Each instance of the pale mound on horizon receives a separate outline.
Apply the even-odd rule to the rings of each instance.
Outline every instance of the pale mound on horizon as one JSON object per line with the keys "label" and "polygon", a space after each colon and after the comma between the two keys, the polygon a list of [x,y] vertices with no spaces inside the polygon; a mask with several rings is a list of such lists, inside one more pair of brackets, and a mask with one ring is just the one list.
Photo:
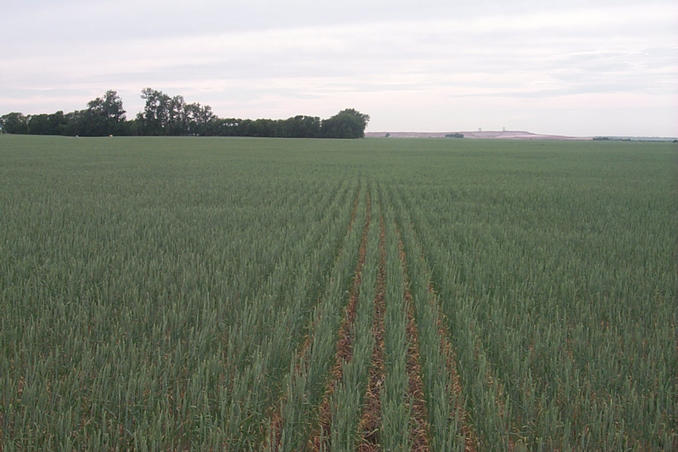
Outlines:
{"label": "pale mound on horizon", "polygon": [[447,134],[460,133],[464,135],[464,138],[477,139],[513,139],[528,140],[532,139],[549,140],[591,140],[591,137],[572,137],[559,135],[545,134],[538,134],[525,131],[462,131],[458,132],[365,132],[365,137],[385,137],[387,133],[393,138],[444,138]]}

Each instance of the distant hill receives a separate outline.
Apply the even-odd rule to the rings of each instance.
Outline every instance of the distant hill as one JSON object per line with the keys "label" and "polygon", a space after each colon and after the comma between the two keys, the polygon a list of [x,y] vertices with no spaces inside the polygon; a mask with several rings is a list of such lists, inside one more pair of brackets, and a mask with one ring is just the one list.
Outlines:
{"label": "distant hill", "polygon": [[385,137],[388,133],[390,138],[444,138],[448,135],[457,134],[463,134],[464,138],[475,139],[505,139],[528,140],[575,140],[579,141],[592,140],[592,137],[574,137],[558,135],[544,134],[538,134],[525,131],[458,131],[456,132],[366,132],[365,137]]}
{"label": "distant hill", "polygon": [[403,138],[461,138],[474,139],[503,139],[526,140],[552,140],[585,141],[591,140],[602,141],[634,141],[657,142],[678,142],[678,138],[674,137],[654,137],[632,136],[611,136],[577,137],[548,134],[540,134],[524,131],[459,131],[457,132],[366,132],[364,137],[382,137]]}

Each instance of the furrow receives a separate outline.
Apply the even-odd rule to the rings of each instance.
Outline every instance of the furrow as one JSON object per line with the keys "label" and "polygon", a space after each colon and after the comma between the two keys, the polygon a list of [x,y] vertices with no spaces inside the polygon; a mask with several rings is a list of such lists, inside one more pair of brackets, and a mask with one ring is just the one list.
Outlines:
{"label": "furrow", "polygon": [[367,247],[368,232],[371,220],[371,198],[368,191],[366,200],[367,210],[366,220],[363,230],[359,252],[359,256],[354,275],[353,283],[350,293],[349,298],[339,330],[334,361],[330,373],[330,377],[325,389],[322,399],[318,408],[318,425],[313,432],[309,441],[309,447],[316,449],[320,447],[329,430],[331,423],[331,417],[330,402],[338,382],[341,381],[343,364],[351,359],[353,351],[353,338],[351,334],[356,315],[356,307],[360,292],[360,286]]}
{"label": "furrow", "polygon": [[[283,393],[280,398],[279,402],[269,408],[269,432],[266,436],[266,440],[269,446],[277,448],[280,440],[280,435],[283,424],[282,407],[285,403],[285,394]],[[310,327],[308,329],[309,332],[293,358],[291,367],[294,373],[298,374],[302,371],[302,367],[306,360],[308,352],[312,343],[313,335],[317,326],[317,318],[312,318]],[[345,247],[355,223],[360,202],[361,187],[359,184],[353,201],[353,205],[348,226],[345,235],[344,243],[337,253],[331,268],[334,269],[345,251]],[[315,306],[320,305],[321,299],[319,299]],[[357,267],[361,265],[359,260]],[[327,294],[321,294],[321,298]],[[369,217],[369,208],[367,214]]]}
{"label": "furrow", "polygon": [[457,369],[458,367],[456,354],[452,345],[448,338],[448,333],[445,327],[444,314],[439,312],[437,304],[437,295],[433,286],[430,282],[428,288],[430,295],[429,301],[438,314],[436,327],[440,338],[440,346],[445,358],[447,371],[451,378],[452,384],[453,400],[456,402],[454,407],[458,417],[461,421],[461,429],[464,435],[465,449],[468,452],[475,452],[477,449],[478,440],[467,413],[462,402],[463,398],[461,380]]}
{"label": "furrow", "polygon": [[[288,272],[292,266],[280,264],[260,290],[261,295],[251,300],[251,308],[237,325],[229,330],[224,360],[227,364],[227,375],[223,391],[228,400],[223,407],[226,423],[225,443],[231,448],[253,448],[261,438],[260,434],[267,419],[266,408],[274,403],[280,390],[277,383],[285,374],[286,367],[294,354],[294,338],[301,335],[304,321],[299,314],[312,308],[307,300],[311,297],[315,298],[318,292],[313,283],[324,274],[319,267],[330,268],[331,258],[324,264],[322,256],[328,256],[334,242],[341,243],[340,232],[346,226],[339,226],[339,209],[348,192],[348,187],[328,208],[328,216],[299,243],[294,248],[299,264],[296,272]],[[312,244],[319,239],[322,249],[308,259],[303,259],[303,249]],[[322,241],[323,232],[328,235],[327,227],[332,228],[330,241]],[[274,315],[277,321],[269,321]],[[347,208],[344,215],[351,211]]]}
{"label": "furrow", "polygon": [[[483,348],[483,343],[478,331],[474,326],[475,320],[470,309],[454,313],[458,318],[448,321],[440,305],[439,298],[433,282],[435,276],[442,278],[433,271],[426,261],[437,242],[430,240],[430,226],[424,217],[420,223],[411,223],[415,242],[420,237],[428,237],[428,247],[425,252],[424,246],[419,246],[421,259],[425,264],[428,280],[429,302],[436,313],[437,327],[441,340],[440,345],[445,356],[452,381],[452,387],[456,402],[457,417],[460,421],[466,444],[466,450],[473,450],[478,447],[490,444],[496,445],[501,444],[507,449],[512,450],[515,444],[510,437],[510,415],[502,384],[497,378]],[[449,339],[450,337],[447,325],[457,326],[459,333],[456,337],[463,345],[460,351],[465,354],[465,359],[468,364],[464,370],[466,381],[472,386],[463,390],[462,382],[455,349]],[[476,428],[472,428],[471,413],[465,410],[462,402],[466,397],[470,398]],[[403,206],[408,210],[414,206],[404,201]],[[420,230],[425,227],[425,232]]]}
{"label": "furrow", "polygon": [[359,441],[357,449],[361,451],[369,451],[378,450],[380,445],[381,407],[380,395],[384,380],[384,326],[385,304],[386,253],[385,242],[385,227],[383,213],[380,213],[379,254],[380,259],[377,277],[377,285],[374,303],[373,332],[375,341],[374,345],[367,389],[364,397],[363,410],[358,430],[359,434]]}
{"label": "furrow", "polygon": [[407,312],[407,326],[408,346],[407,369],[409,386],[408,393],[412,407],[410,433],[410,439],[411,449],[417,451],[430,451],[430,428],[425,398],[419,347],[418,330],[415,315],[415,308],[412,294],[410,288],[410,284],[404,245],[400,236],[400,232],[396,227],[396,233],[398,240],[399,256],[403,272],[404,286],[404,296]]}
{"label": "furrow", "polygon": [[[295,370],[298,371],[301,364],[303,362],[312,342],[312,333],[316,327],[316,319],[312,319],[312,326],[308,329],[309,333],[306,335],[305,339],[298,352],[296,361]],[[364,227],[359,254],[359,259],[354,276],[351,297],[353,296],[356,287],[360,280],[360,275],[362,272],[362,267],[364,264],[364,244],[362,241],[365,237],[365,228],[369,228],[369,208],[368,206],[367,221]],[[348,237],[353,228],[357,213],[360,197],[360,186],[354,200],[350,221],[345,235]],[[344,250],[342,246],[335,258],[333,268],[336,264]],[[360,274],[358,273],[358,267],[360,267]],[[369,207],[369,198],[368,196],[367,201]]]}
{"label": "furrow", "polygon": [[454,350],[449,340],[435,294],[432,290],[430,268],[427,263],[410,218],[410,213],[397,201],[398,212],[396,232],[401,252],[400,257],[406,274],[409,297],[413,306],[411,310],[418,326],[419,360],[422,367],[421,374],[425,383],[425,391],[424,398],[428,416],[431,450],[461,450],[474,451],[477,446],[477,438],[464,406],[464,398]]}

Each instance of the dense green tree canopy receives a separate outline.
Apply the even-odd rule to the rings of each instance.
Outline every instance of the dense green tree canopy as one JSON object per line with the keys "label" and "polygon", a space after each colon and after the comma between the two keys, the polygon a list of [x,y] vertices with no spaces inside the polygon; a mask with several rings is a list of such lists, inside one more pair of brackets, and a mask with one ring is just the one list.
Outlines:
{"label": "dense green tree canopy", "polygon": [[112,134],[119,134],[122,130],[125,119],[125,110],[123,109],[122,102],[116,91],[110,90],[105,93],[104,98],[97,98],[89,102],[87,108],[81,118],[82,123],[80,129],[80,134],[88,136],[102,136]]}
{"label": "dense green tree canopy", "polygon": [[364,130],[369,120],[369,116],[361,113],[353,109],[344,109],[336,115],[322,122],[322,132],[324,137],[341,138],[360,138],[364,137]]}
{"label": "dense green tree canopy", "polygon": [[5,115],[0,118],[0,124],[6,133],[19,134],[24,134],[28,133],[28,126],[27,117],[21,113],[17,112],[13,112]]}
{"label": "dense green tree canopy", "polygon": [[6,133],[27,134],[101,136],[112,135],[152,135],[175,136],[184,135],[207,136],[245,136],[299,138],[363,138],[369,116],[352,109],[346,109],[327,119],[322,120],[318,117],[299,115],[283,120],[261,119],[218,118],[209,106],[198,103],[187,103],[181,95],[172,96],[151,88],[144,88],[140,95],[145,102],[144,109],[132,120],[126,120],[122,102],[116,91],[110,90],[103,96],[89,102],[86,109],[64,114],[61,110],[53,114],[28,116],[15,112],[0,117],[0,124]]}

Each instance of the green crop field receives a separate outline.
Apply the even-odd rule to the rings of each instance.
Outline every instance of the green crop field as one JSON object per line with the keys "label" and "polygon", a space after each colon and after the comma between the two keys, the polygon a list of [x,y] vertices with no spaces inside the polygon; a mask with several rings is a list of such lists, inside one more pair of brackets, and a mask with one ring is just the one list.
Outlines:
{"label": "green crop field", "polygon": [[2,135],[0,139],[0,450],[355,450],[669,450],[678,448],[678,255],[678,146],[668,143],[355,139],[351,140],[200,138],[71,138]]}

